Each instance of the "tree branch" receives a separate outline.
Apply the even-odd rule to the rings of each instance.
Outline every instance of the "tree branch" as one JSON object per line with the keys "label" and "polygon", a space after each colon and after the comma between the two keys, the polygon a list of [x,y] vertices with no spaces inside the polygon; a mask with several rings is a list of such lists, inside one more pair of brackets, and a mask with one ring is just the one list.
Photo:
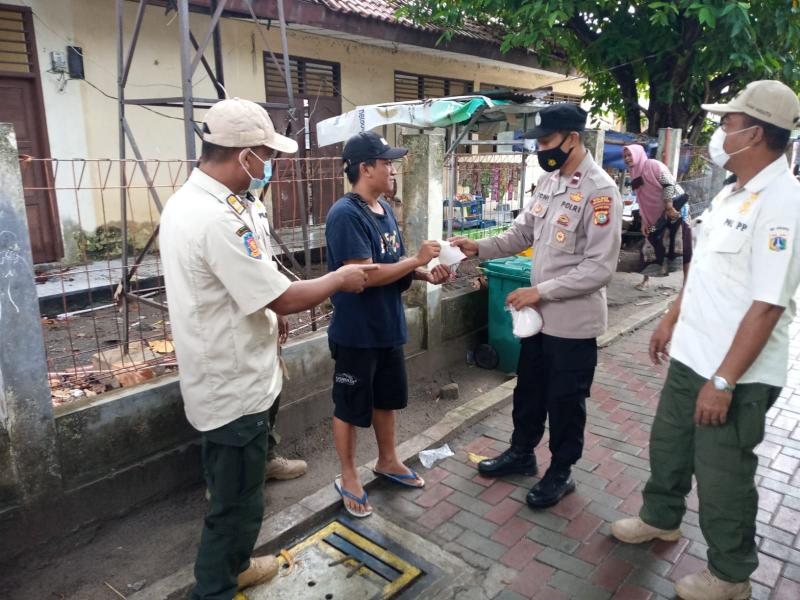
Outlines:
{"label": "tree branch", "polygon": [[599,34],[592,30],[584,20],[573,15],[567,22],[568,27],[572,30],[581,42],[586,46],[588,46],[595,42],[599,38]]}

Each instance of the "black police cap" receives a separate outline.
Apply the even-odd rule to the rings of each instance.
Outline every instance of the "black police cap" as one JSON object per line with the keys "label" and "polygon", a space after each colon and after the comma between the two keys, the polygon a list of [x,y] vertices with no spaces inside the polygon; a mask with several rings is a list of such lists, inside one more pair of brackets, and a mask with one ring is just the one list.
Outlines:
{"label": "black police cap", "polygon": [[557,131],[576,131],[580,132],[585,130],[588,113],[578,106],[570,103],[559,103],[545,107],[534,115],[534,123],[535,127],[525,132],[524,137],[530,139],[537,139],[553,133]]}
{"label": "black police cap", "polygon": [[405,148],[392,148],[385,139],[373,132],[369,131],[367,132],[362,132],[350,138],[346,143],[344,147],[342,157],[344,162],[349,165],[353,165],[370,160],[377,159],[394,160],[405,156],[409,151]]}

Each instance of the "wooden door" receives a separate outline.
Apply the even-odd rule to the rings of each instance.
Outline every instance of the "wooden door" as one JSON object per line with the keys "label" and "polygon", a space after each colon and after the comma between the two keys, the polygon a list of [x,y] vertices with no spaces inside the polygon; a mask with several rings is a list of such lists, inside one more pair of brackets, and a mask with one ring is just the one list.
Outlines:
{"label": "wooden door", "polygon": [[[15,130],[19,155],[37,158],[49,158],[49,148],[30,9],[0,5],[0,122],[12,123]],[[63,247],[56,203],[52,188],[48,162],[44,161],[35,161],[24,165],[22,170],[26,209],[34,262],[39,263],[57,261],[63,257]]]}
{"label": "wooden door", "polygon": [[[295,100],[295,114],[300,128],[294,136],[300,146],[296,157],[306,159],[297,162],[294,175],[300,179],[302,184],[299,188],[288,182],[277,181],[273,182],[273,214],[276,227],[281,228],[299,226],[303,218],[310,220],[312,224],[324,223],[329,208],[343,193],[343,173],[339,162],[331,160],[315,160],[320,158],[341,156],[342,144],[319,148],[316,139],[316,124],[321,120],[341,114],[340,79],[340,64],[332,62],[291,56],[289,60]],[[284,74],[265,51],[264,56],[265,87],[267,102],[288,103]],[[284,131],[288,118],[287,110],[271,109],[270,113],[277,130]]]}

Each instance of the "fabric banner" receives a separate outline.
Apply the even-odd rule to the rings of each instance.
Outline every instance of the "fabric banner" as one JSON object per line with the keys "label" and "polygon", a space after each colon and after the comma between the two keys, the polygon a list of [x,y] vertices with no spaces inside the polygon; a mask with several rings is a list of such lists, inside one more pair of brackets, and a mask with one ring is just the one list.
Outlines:
{"label": "fabric banner", "polygon": [[317,139],[319,147],[345,141],[353,135],[387,125],[402,125],[421,128],[445,127],[454,124],[467,122],[478,109],[485,106],[489,108],[508,103],[479,96],[470,96],[461,100],[455,99],[430,100],[422,102],[385,104],[361,106],[344,114],[321,121],[317,125]]}

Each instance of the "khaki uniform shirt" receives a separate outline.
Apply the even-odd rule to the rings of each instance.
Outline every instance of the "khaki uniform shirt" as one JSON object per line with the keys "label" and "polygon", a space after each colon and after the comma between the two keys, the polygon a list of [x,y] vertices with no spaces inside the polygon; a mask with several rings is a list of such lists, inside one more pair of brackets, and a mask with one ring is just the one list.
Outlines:
{"label": "khaki uniform shirt", "polygon": [[800,256],[796,247],[800,225],[800,185],[791,174],[786,159],[782,156],[736,191],[733,184],[723,188],[695,223],[696,244],[687,281],[684,287],[679,318],[674,331],[670,355],[706,379],[713,376],[727,354],[742,320],[755,300],[786,308],[760,354],[738,383],[762,383],[780,387],[786,384],[789,353],[789,327],[795,316],[796,308],[793,298],[800,282]]}
{"label": "khaki uniform shirt", "polygon": [[215,429],[246,415],[267,410],[281,391],[282,376],[278,361],[278,331],[276,314],[264,307],[285,292],[290,284],[270,258],[268,228],[251,202],[239,198],[223,185],[196,168],[186,183],[170,198],[161,216],[159,243],[164,270],[170,319],[180,371],[181,388],[187,419],[199,432]]}
{"label": "khaki uniform shirt", "polygon": [[543,175],[539,180],[533,199],[517,218],[510,229],[498,236],[478,241],[479,257],[489,259],[516,254],[533,246],[531,282],[538,290],[542,299],[538,307],[543,319],[543,333],[551,336],[574,339],[596,338],[605,331],[607,323],[607,309],[605,288],[616,270],[621,242],[622,201],[615,183],[588,153],[572,175],[564,178],[559,171]]}

